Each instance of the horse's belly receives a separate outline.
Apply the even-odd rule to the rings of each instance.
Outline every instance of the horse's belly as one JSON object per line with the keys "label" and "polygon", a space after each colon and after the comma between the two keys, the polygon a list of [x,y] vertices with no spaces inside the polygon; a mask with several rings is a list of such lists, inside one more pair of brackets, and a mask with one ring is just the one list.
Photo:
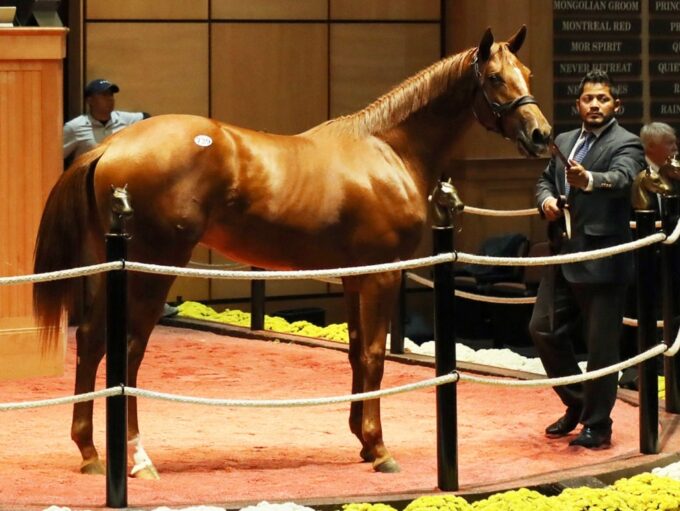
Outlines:
{"label": "horse's belly", "polygon": [[220,252],[229,259],[256,266],[272,269],[301,269],[328,268],[380,263],[408,258],[413,254],[421,238],[423,226],[423,222],[414,222],[408,228],[391,229],[371,223],[358,224],[338,222],[319,230],[309,231],[289,226],[274,224],[244,224],[231,228],[222,227],[208,230],[203,242]]}

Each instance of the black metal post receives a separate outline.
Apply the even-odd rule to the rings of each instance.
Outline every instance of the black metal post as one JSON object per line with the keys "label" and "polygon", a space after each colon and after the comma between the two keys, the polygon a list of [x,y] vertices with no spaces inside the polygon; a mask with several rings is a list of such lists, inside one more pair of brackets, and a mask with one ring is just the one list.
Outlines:
{"label": "black metal post", "polygon": [[[251,330],[264,330],[265,302],[265,280],[251,280],[251,324],[250,326]],[[260,268],[253,267],[253,270],[260,270]]]}
{"label": "black metal post", "polygon": [[[435,349],[435,367],[437,376],[449,374],[456,369],[456,355],[454,321],[454,276],[452,263],[442,263],[434,266],[434,327]],[[455,491],[459,489],[458,473],[457,426],[457,390],[456,383],[450,383],[436,387],[437,422],[437,442],[438,488],[445,491]],[[453,226],[433,226],[433,255],[453,252]]]}
{"label": "black metal post", "polygon": [[[107,388],[127,385],[127,271],[122,269],[108,272],[107,279],[106,368],[106,384]],[[106,397],[106,506],[112,508],[127,508],[127,397],[123,395]],[[127,256],[127,243],[129,236],[123,232],[113,232],[106,235],[107,262],[126,260]]]}
{"label": "black metal post", "polygon": [[[650,245],[636,251],[637,291],[637,317],[638,321],[637,336],[639,353],[644,351],[656,345],[655,289],[655,245]],[[640,452],[644,454],[655,454],[659,452],[658,412],[658,383],[656,371],[656,358],[638,364],[639,400],[639,418]],[[639,239],[655,233],[655,224],[656,212],[649,210],[636,211],[636,220],[637,224],[636,233]]]}
{"label": "black metal post", "polygon": [[[663,338],[670,345],[674,342],[678,328],[678,304],[676,287],[680,279],[674,276],[680,269],[676,263],[679,254],[677,243],[671,245],[661,244],[661,272],[664,326],[663,331]],[[680,355],[669,357],[664,356],[665,398],[665,408],[668,413],[680,413]],[[671,233],[680,218],[680,196],[674,195],[669,197],[662,197],[662,228],[667,235]]]}
{"label": "black metal post", "polygon": [[404,354],[404,345],[406,314],[406,273],[402,271],[399,292],[390,326],[390,352],[393,354]]}

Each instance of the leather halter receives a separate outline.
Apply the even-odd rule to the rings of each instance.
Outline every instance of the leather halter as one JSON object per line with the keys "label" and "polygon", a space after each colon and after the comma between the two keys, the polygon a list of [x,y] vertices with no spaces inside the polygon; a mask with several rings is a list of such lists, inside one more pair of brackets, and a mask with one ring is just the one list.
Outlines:
{"label": "leather halter", "polygon": [[500,103],[490,100],[484,88],[484,78],[482,75],[479,64],[478,51],[475,52],[472,64],[475,76],[479,87],[487,104],[495,117],[495,125],[490,126],[482,122],[473,105],[473,112],[477,120],[485,127],[489,130],[499,133],[507,139],[510,138],[504,133],[502,122],[503,116],[511,112],[522,105],[538,103],[532,95],[523,95],[504,103]]}

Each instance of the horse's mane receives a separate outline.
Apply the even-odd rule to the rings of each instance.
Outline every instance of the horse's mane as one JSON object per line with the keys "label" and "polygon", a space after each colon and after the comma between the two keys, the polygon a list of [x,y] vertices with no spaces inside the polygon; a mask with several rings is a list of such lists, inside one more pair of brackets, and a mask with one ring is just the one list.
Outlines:
{"label": "horse's mane", "polygon": [[467,68],[466,61],[475,48],[472,48],[441,60],[415,74],[361,110],[352,114],[341,116],[322,123],[306,132],[310,133],[323,129],[331,129],[360,136],[378,133],[396,125],[448,90],[454,82],[460,78]]}

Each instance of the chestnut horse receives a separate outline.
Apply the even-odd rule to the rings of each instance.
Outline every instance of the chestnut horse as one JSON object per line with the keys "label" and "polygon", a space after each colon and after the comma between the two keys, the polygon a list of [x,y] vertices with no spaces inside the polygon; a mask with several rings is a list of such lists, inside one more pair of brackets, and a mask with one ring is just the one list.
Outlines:
{"label": "chestnut horse", "polygon": [[[111,186],[128,188],[135,214],[129,220],[129,260],[184,267],[198,242],[213,248],[232,260],[268,269],[319,269],[391,262],[410,258],[417,247],[427,219],[427,197],[445,167],[445,156],[460,129],[476,116],[481,124],[516,142],[524,156],[544,154],[552,130],[527,88],[530,71],[515,57],[527,33],[524,26],[508,42],[496,43],[490,30],[485,32],[479,46],[442,60],[421,71],[357,113],[331,120],[295,136],[282,136],[245,129],[201,117],[186,115],[162,115],[139,122],[105,140],[102,144],[79,158],[59,179],[48,198],[37,237],[35,273],[81,266],[84,246],[103,259],[103,235],[110,228]],[[401,280],[398,272],[343,278],[348,315],[353,393],[379,390],[384,366],[386,334]],[[128,346],[130,386],[136,386],[138,371],[151,332],[159,317],[174,277],[131,272],[129,276]],[[101,287],[95,294],[90,312],[77,330],[76,394],[94,390],[96,372],[105,350],[105,296]],[[383,442],[379,399],[350,404],[349,427],[361,443],[360,456],[378,471],[393,472],[400,469]],[[102,473],[104,468],[93,442],[92,402],[75,404],[71,434],[82,454],[82,473]],[[62,280],[34,286],[35,311],[43,326],[55,325],[69,302],[73,281]],[[153,477],[155,469],[140,447],[136,398],[129,398],[129,437],[134,458],[146,460],[132,470],[138,477]]]}

